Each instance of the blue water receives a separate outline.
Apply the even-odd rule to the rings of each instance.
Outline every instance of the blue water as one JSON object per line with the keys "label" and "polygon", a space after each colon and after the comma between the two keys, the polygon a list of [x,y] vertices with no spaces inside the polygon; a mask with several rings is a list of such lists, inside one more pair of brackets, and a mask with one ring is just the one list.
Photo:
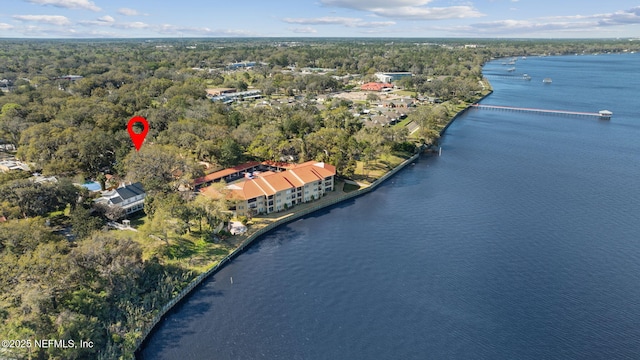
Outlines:
{"label": "blue water", "polygon": [[[454,122],[443,140],[442,157],[423,158],[372,193],[284,226],[269,234],[204,284],[164,322],[143,351],[142,358],[156,359],[637,359],[640,355],[640,110],[639,105],[640,55],[613,55],[530,58],[517,61],[517,74],[529,73],[531,82],[498,75],[490,80],[495,90],[483,103],[502,105],[595,112],[605,109],[615,112],[612,120],[477,110],[470,111]],[[485,66],[486,75],[507,73],[499,60]],[[554,79],[552,84],[541,83],[546,76]]]}
{"label": "blue water", "polygon": [[102,190],[101,184],[99,182],[93,181],[95,182],[85,182],[82,186],[91,191],[98,191]]}

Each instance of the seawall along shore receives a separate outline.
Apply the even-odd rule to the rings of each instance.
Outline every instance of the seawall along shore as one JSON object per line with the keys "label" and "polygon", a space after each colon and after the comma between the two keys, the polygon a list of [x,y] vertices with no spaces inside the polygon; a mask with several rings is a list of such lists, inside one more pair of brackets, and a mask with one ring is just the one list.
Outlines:
{"label": "seawall along shore", "polygon": [[[319,210],[327,208],[350,199],[358,197],[374,190],[380,185],[405,167],[419,158],[421,152],[418,152],[370,184],[370,186],[359,189],[327,202],[301,210],[267,225],[249,236],[233,251],[219,262],[197,277],[175,297],[168,303],[163,306],[143,332],[141,337],[137,341],[136,355],[139,354],[147,339],[154,331],[163,318],[179,303],[185,299],[198,286],[224,266],[228,262],[237,256],[261,236],[280,226],[303,217]],[[461,115],[471,107],[470,105],[453,116],[450,120],[440,132],[442,137],[450,125]],[[490,95],[492,91],[478,100],[478,102]]]}
{"label": "seawall along shore", "polygon": [[258,230],[246,239],[232,252],[215,265],[197,277],[175,297],[168,303],[163,306],[158,313],[152,320],[147,328],[143,332],[142,337],[138,339],[136,353],[138,355],[147,339],[154,331],[158,325],[171,309],[187,297],[198,286],[224,266],[228,262],[238,255],[261,236],[278,227],[317,211],[365,194],[375,189],[381,184],[402,169],[419,158],[420,153],[417,153],[412,156],[373,182],[368,186],[349,193],[325,203],[319,204],[291,214],[291,215],[276,221]]}

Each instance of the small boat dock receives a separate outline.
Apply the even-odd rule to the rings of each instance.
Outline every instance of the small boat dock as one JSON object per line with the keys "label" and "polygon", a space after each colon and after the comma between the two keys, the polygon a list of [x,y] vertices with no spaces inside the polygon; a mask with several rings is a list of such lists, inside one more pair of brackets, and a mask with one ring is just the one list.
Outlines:
{"label": "small boat dock", "polygon": [[560,115],[579,116],[597,117],[604,120],[610,120],[613,114],[610,110],[602,110],[598,112],[581,112],[560,110],[556,110],[533,108],[516,107],[495,105],[476,104],[472,104],[471,107],[478,109],[496,110],[505,111],[527,112],[531,113],[550,114]]}

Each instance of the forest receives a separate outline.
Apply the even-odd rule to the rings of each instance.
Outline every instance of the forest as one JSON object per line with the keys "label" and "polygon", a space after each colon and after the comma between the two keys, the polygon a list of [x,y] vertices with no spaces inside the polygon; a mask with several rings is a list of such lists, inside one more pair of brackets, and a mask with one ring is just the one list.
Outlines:
{"label": "forest", "polygon": [[[566,40],[391,39],[133,39],[129,40],[0,40],[0,78],[12,84],[10,91],[0,92],[0,144],[15,144],[16,151],[0,151],[1,156],[11,156],[30,165],[31,171],[0,172],[0,339],[57,339],[90,340],[96,345],[91,348],[0,348],[0,358],[33,359],[106,359],[131,358],[150,318],[209,264],[213,256],[227,253],[233,246],[216,236],[214,229],[230,217],[226,200],[193,195],[193,180],[209,172],[252,160],[317,160],[334,164],[340,177],[353,178],[359,162],[367,162],[391,154],[411,155],[419,146],[436,143],[441,129],[458,111],[487,93],[480,85],[483,63],[498,57],[637,51],[640,45],[626,41]],[[419,105],[407,118],[421,128],[411,136],[404,126],[365,126],[352,112],[365,104],[331,97],[337,91],[353,91],[355,81],[374,81],[376,72],[410,71],[413,75],[396,83],[411,98],[436,97],[443,103]],[[123,181],[142,183],[147,194],[143,220],[137,219],[140,231],[128,235],[104,229],[107,222],[121,219],[124,215],[98,205],[87,189],[74,185],[92,180],[107,188]],[[292,99],[286,106],[260,106],[247,102],[228,104],[212,101],[206,96],[209,88],[259,89],[266,101]],[[147,118],[150,127],[144,147],[136,152],[127,133],[127,120],[137,115]],[[251,60],[258,65],[246,69],[230,70],[228,64]],[[55,177],[57,181],[33,181],[32,173]],[[199,247],[214,246],[212,252],[196,257]],[[302,68],[325,69],[308,73],[293,70]],[[319,106],[319,98],[329,99]]]}

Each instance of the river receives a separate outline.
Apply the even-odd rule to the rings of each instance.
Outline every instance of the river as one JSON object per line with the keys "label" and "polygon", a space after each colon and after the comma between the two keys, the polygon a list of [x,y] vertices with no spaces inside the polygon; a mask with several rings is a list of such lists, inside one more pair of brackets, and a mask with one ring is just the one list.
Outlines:
{"label": "river", "polygon": [[[495,91],[482,102],[486,104],[594,112],[607,108],[615,113],[609,122],[592,118],[480,110],[469,110],[451,125],[442,142],[442,156],[419,159],[373,192],[283,226],[270,233],[214,275],[168,316],[149,340],[140,357],[146,359],[610,359],[636,359],[640,350],[640,162],[639,54],[602,55],[519,58],[512,74],[498,59],[483,68]],[[517,78],[527,72],[532,81]],[[546,76],[554,81],[550,84],[541,83]]]}

